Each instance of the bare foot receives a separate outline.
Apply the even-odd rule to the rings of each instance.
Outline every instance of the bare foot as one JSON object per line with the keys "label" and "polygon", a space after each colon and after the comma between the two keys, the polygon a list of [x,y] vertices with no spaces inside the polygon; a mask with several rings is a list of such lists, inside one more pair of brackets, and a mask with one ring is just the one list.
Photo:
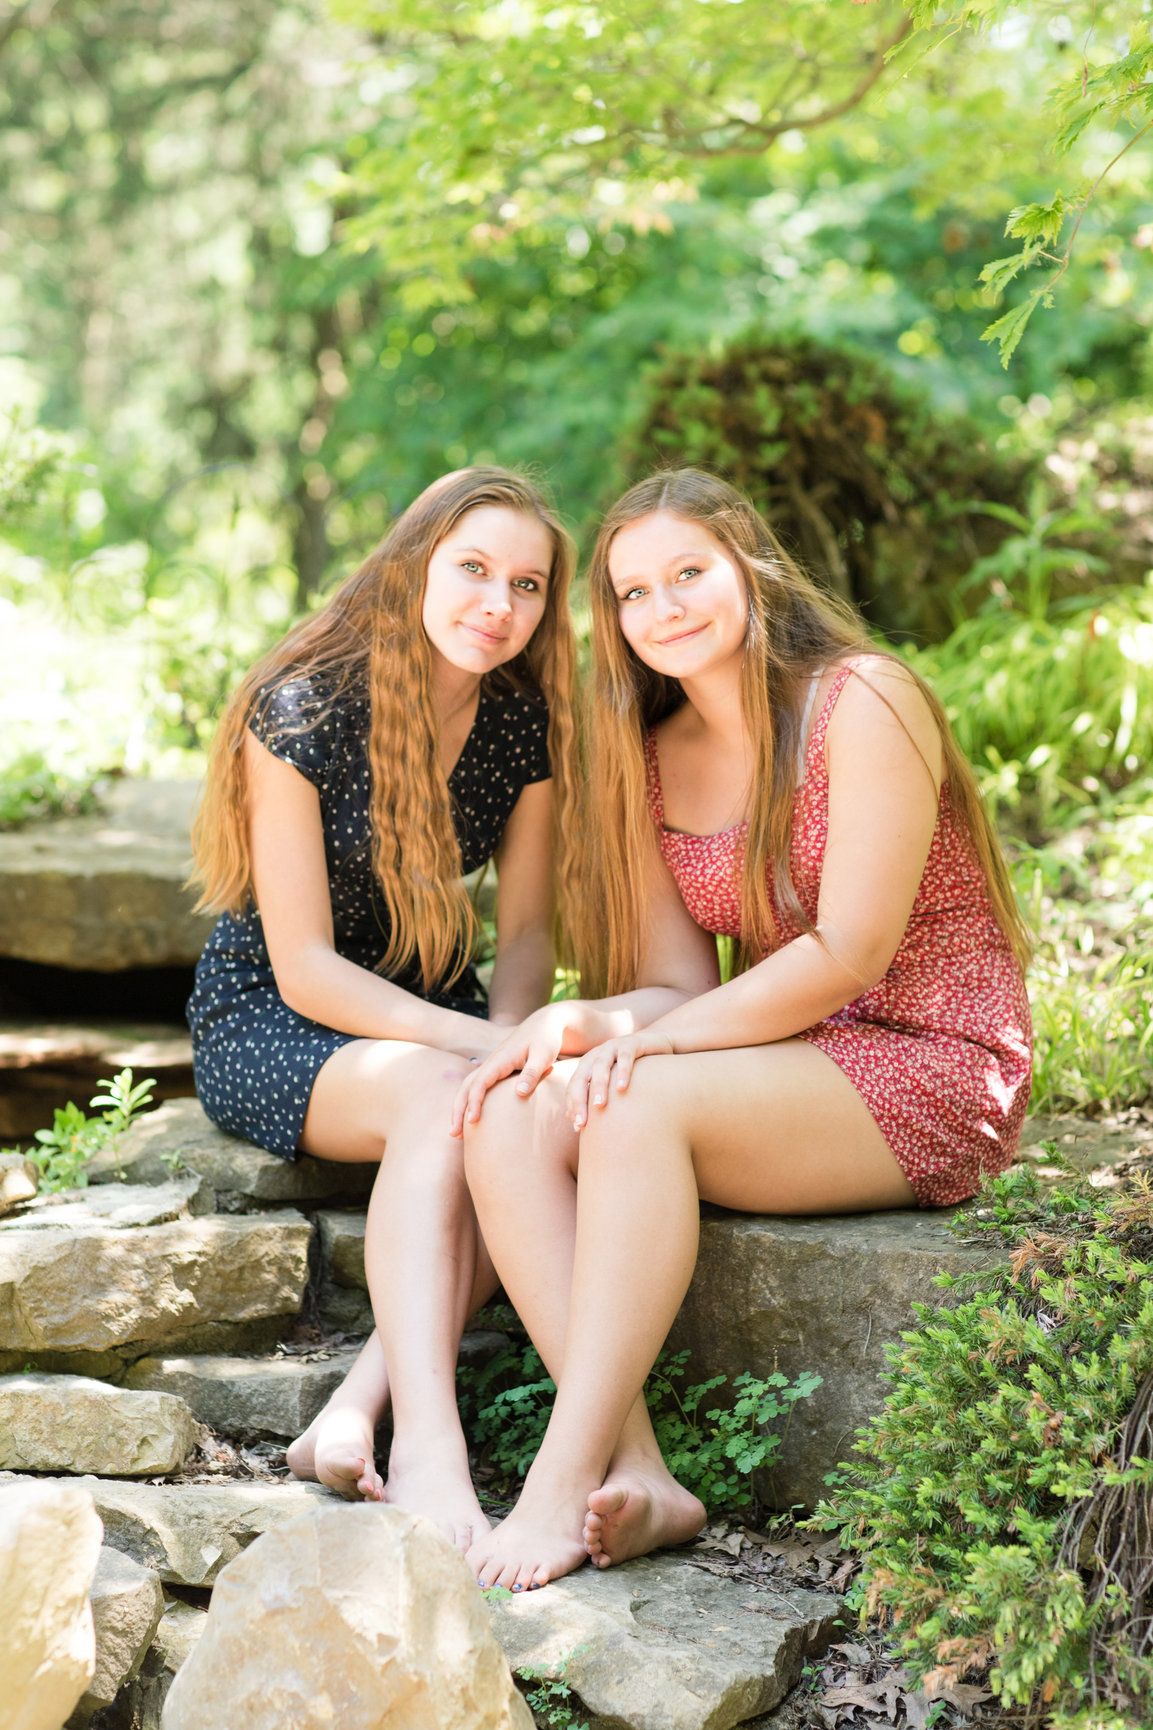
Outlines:
{"label": "bare foot", "polygon": [[499,1585],[516,1592],[534,1589],[575,1570],[588,1559],[581,1531],[583,1500],[570,1498],[567,1504],[526,1490],[512,1513],[481,1541],[473,1545],[465,1557],[483,1589]]}
{"label": "bare foot", "polygon": [[611,1470],[604,1484],[590,1494],[584,1525],[584,1540],[590,1560],[600,1569],[649,1552],[657,1547],[682,1543],[697,1535],[707,1520],[703,1504],[665,1471],[631,1464],[622,1466]]}
{"label": "bare foot", "polygon": [[395,1440],[390,1456],[389,1473],[384,1489],[384,1501],[430,1519],[463,1553],[489,1533],[491,1527],[479,1504],[469,1475],[467,1455],[462,1438],[458,1446],[455,1441],[397,1447]]}
{"label": "bare foot", "polygon": [[293,1475],[301,1480],[318,1481],[350,1500],[383,1501],[384,1485],[375,1467],[373,1425],[365,1414],[354,1406],[326,1406],[307,1429],[286,1451],[286,1460]]}

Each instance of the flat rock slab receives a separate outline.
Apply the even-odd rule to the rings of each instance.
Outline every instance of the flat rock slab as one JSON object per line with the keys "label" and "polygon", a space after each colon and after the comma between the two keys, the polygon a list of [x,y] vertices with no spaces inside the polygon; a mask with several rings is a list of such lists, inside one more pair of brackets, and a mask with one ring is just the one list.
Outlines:
{"label": "flat rock slab", "polygon": [[191,781],[125,781],[112,788],[99,815],[51,820],[0,837],[0,955],[57,966],[115,972],[130,968],[194,964],[214,923],[212,916],[193,914],[195,893],[184,887],[192,864],[188,829],[198,784]]}
{"label": "flat rock slab", "polygon": [[580,1699],[591,1730],[727,1730],[775,1707],[798,1679],[805,1659],[823,1652],[840,1629],[842,1601],[831,1594],[795,1589],[778,1592],[713,1575],[674,1553],[659,1553],[600,1572],[587,1567],[537,1592],[491,1602],[494,1630],[513,1670],[530,1667],[543,1678],[564,1680]]}
{"label": "flat rock slab", "polygon": [[1043,1144],[1053,1142],[1059,1155],[1082,1173],[1113,1165],[1135,1153],[1153,1158],[1153,1120],[1143,1121],[1125,1113],[1093,1119],[1074,1114],[1035,1115],[1027,1119],[1022,1131],[1021,1156],[1036,1161],[1045,1175]]}
{"label": "flat rock slab", "polygon": [[0,1376],[0,1468],[23,1471],[129,1476],[167,1475],[180,1469],[196,1443],[195,1421],[186,1401],[171,1392],[127,1390],[85,1377],[33,1373]]}
{"label": "flat rock slab", "polygon": [[196,1418],[221,1434],[245,1442],[268,1439],[287,1442],[301,1433],[310,1423],[353,1366],[359,1351],[353,1349],[336,1352],[323,1361],[306,1361],[298,1357],[260,1359],[206,1355],[141,1359],[129,1370],[125,1383],[130,1388],[162,1391],[182,1397]]}
{"label": "flat rock slab", "polygon": [[70,1190],[39,1196],[0,1223],[0,1232],[73,1229],[85,1225],[121,1230],[168,1223],[179,1219],[206,1215],[215,1211],[215,1195],[208,1183],[196,1174],[154,1185],[132,1184]]}
{"label": "flat rock slab", "polygon": [[745,1370],[763,1378],[778,1370],[792,1382],[803,1370],[821,1374],[822,1386],[794,1406],[775,1471],[766,1486],[776,1507],[813,1506],[825,1490],[824,1476],[849,1453],[855,1430],[880,1410],[888,1386],[879,1377],[886,1364],[883,1347],[913,1323],[913,1302],[940,1306],[948,1297],[932,1280],[942,1270],[957,1275],[990,1265],[991,1251],[962,1244],[946,1227],[956,1210],[914,1210],[811,1219],[737,1215],[709,1208],[702,1219],[700,1254],[690,1289],[668,1341],[673,1349],[689,1348],[688,1381],[695,1384],[721,1373],[732,1379]]}
{"label": "flat rock slab", "polygon": [[101,1222],[55,1227],[7,1222],[0,1231],[0,1370],[20,1369],[31,1355],[49,1353],[104,1353],[126,1347],[135,1358],[159,1349],[201,1349],[204,1325],[227,1325],[292,1316],[299,1311],[306,1282],[310,1224],[301,1214],[286,1209],[255,1216],[213,1215],[127,1229]]}
{"label": "flat rock slab", "polygon": [[35,1023],[0,1020],[0,1138],[30,1140],[36,1131],[51,1122],[54,1110],[72,1100],[83,1106],[97,1090],[97,1082],[129,1067],[137,1079],[153,1078],[155,1100],[190,1095],[194,1092],[191,1041],[185,1029],[163,1024],[107,1023]]}
{"label": "flat rock slab", "polygon": [[[87,1477],[65,1480],[88,1491],[104,1524],[105,1543],[154,1571],[165,1581],[192,1586],[210,1585],[221,1569],[264,1531],[305,1511],[315,1503],[339,1503],[339,1498],[320,1485],[291,1481],[280,1484],[228,1482],[217,1485],[154,1485]],[[6,1484],[23,1482],[58,1483],[58,1479],[27,1480],[0,1473],[0,1491]]]}
{"label": "flat rock slab", "polygon": [[[222,1206],[292,1202],[310,1203],[344,1197],[357,1198],[369,1195],[378,1167],[374,1164],[347,1164],[301,1156],[294,1161],[281,1158],[216,1128],[195,1099],[174,1100],[138,1120],[121,1142],[118,1161],[131,1182],[159,1182],[169,1176],[173,1160],[204,1177],[215,1190]],[[97,1184],[111,1182],[116,1174],[112,1161],[99,1157],[89,1169],[90,1182]]]}

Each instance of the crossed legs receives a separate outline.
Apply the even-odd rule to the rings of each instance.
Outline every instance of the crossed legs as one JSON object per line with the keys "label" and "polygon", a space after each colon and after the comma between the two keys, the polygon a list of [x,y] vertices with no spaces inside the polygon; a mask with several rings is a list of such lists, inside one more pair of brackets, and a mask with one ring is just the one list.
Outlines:
{"label": "crossed legs", "polygon": [[[451,1103],[467,1065],[463,1059],[430,1048],[398,1042],[359,1040],[344,1046],[325,1063],[315,1082],[301,1138],[301,1150],[329,1159],[380,1162],[368,1212],[364,1258],[376,1328],[342,1386],[287,1454],[296,1476],[315,1477],[343,1493],[390,1501],[430,1517],[463,1550],[489,1528],[472,1487],[456,1403],[454,1370],[466,1318],[495,1290],[496,1282],[464,1178],[460,1144],[447,1134]],[[386,1483],[382,1484],[374,1465],[373,1433],[391,1398],[394,1431]]]}
{"label": "crossed legs", "polygon": [[480,1123],[466,1132],[466,1167],[481,1228],[506,1288],[558,1385],[548,1431],[514,1513],[470,1548],[469,1559],[484,1583],[527,1588],[569,1571],[590,1554],[600,1566],[694,1534],[704,1511],[670,1478],[659,1458],[641,1399],[642,1386],[685,1295],[696,1258],[700,1198],[745,1211],[788,1213],[844,1212],[910,1205],[914,1194],[857,1092],[830,1059],[803,1040],[766,1047],[644,1058],[636,1067],[629,1090],[596,1112],[578,1141],[563,1116],[563,1075],[558,1071],[525,1103],[506,1082],[487,1096]]}

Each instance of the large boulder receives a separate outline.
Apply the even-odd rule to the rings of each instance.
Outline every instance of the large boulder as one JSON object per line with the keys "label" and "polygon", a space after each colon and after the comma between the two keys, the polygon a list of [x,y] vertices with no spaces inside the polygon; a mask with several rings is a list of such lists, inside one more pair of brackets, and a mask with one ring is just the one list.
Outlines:
{"label": "large boulder", "polygon": [[392,1507],[328,1504],[260,1539],[222,1574],[213,1593],[206,1630],[173,1682],[163,1710],[163,1730],[271,1730],[331,1730],[417,1730],[531,1730],[532,1716],[520,1698],[489,1626],[486,1606],[463,1559],[429,1522]]}
{"label": "large boulder", "polygon": [[0,836],[0,956],[77,969],[114,972],[126,969],[194,964],[213,925],[212,916],[193,913],[196,893],[185,886],[192,864],[188,827],[198,784],[193,782],[124,781],[110,790],[98,815],[58,818]]}
{"label": "large boulder", "polygon": [[[22,1368],[29,1359],[50,1354],[88,1354],[95,1360],[121,1349],[133,1359],[159,1349],[219,1349],[241,1324],[258,1322],[276,1327],[299,1312],[306,1282],[310,1224],[300,1214],[287,1209],[254,1216],[179,1217],[166,1223],[124,1227],[99,1221],[61,1225],[47,1212],[32,1226],[17,1220],[0,1224],[0,1372]],[[124,1190],[108,1191],[113,1206],[124,1206]],[[214,1326],[222,1330],[220,1343],[205,1336]],[[51,1367],[81,1369],[83,1361]]]}
{"label": "large boulder", "polygon": [[696,1383],[722,1373],[731,1380],[745,1370],[763,1378],[779,1370],[791,1381],[806,1370],[822,1376],[821,1387],[793,1407],[776,1467],[766,1487],[775,1506],[813,1505],[824,1492],[824,1477],[849,1452],[855,1429],[880,1410],[886,1391],[884,1346],[912,1324],[912,1303],[940,1305],[946,1296],[933,1282],[939,1272],[961,1275],[989,1265],[990,1251],[961,1243],[946,1227],[953,1211],[901,1211],[821,1218],[786,1218],[733,1214],[707,1207],[702,1220],[700,1251],[690,1290],[669,1338],[670,1347],[690,1350],[689,1379]]}
{"label": "large boulder", "polygon": [[85,1377],[34,1373],[0,1376],[0,1468],[8,1470],[127,1476],[167,1475],[179,1470],[196,1443],[196,1425],[186,1402],[171,1392],[131,1391]]}
{"label": "large boulder", "polygon": [[82,1730],[96,1712],[111,1705],[124,1685],[135,1677],[155,1635],[163,1610],[163,1589],[157,1575],[106,1545],[101,1550],[90,1594],[95,1633],[95,1669],[89,1684],[68,1722],[69,1730]]}
{"label": "large boulder", "polygon": [[3,1685],[0,1689],[0,1730],[58,1730],[87,1688],[94,1671],[95,1643],[89,1593],[100,1552],[102,1529],[90,1494],[76,1484],[18,1482],[0,1485],[0,1627],[3,1631]]}
{"label": "large boulder", "polygon": [[491,1611],[495,1633],[512,1668],[569,1685],[579,1698],[576,1718],[592,1713],[595,1724],[622,1730],[727,1730],[775,1707],[799,1679],[805,1660],[823,1653],[841,1626],[842,1601],[831,1593],[792,1588],[777,1590],[715,1575],[681,1554],[659,1553],[605,1570],[581,1569],[541,1591],[493,1601]]}
{"label": "large boulder", "polygon": [[303,1155],[294,1160],[278,1157],[214,1126],[196,1099],[174,1100],[140,1118],[123,1139],[115,1157],[99,1155],[88,1170],[91,1183],[112,1182],[120,1170],[133,1182],[160,1182],[174,1168],[191,1170],[203,1176],[216,1192],[219,1206],[227,1210],[286,1202],[308,1204],[339,1198],[367,1197],[379,1168],[374,1164],[334,1162]]}

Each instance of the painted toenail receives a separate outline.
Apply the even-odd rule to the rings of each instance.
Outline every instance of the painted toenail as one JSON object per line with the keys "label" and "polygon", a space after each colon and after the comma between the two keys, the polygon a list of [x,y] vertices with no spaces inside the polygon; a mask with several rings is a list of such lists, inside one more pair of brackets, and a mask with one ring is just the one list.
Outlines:
{"label": "painted toenail", "polygon": [[512,1588],[512,1592],[520,1592],[525,1588],[519,1583],[515,1583]]}

